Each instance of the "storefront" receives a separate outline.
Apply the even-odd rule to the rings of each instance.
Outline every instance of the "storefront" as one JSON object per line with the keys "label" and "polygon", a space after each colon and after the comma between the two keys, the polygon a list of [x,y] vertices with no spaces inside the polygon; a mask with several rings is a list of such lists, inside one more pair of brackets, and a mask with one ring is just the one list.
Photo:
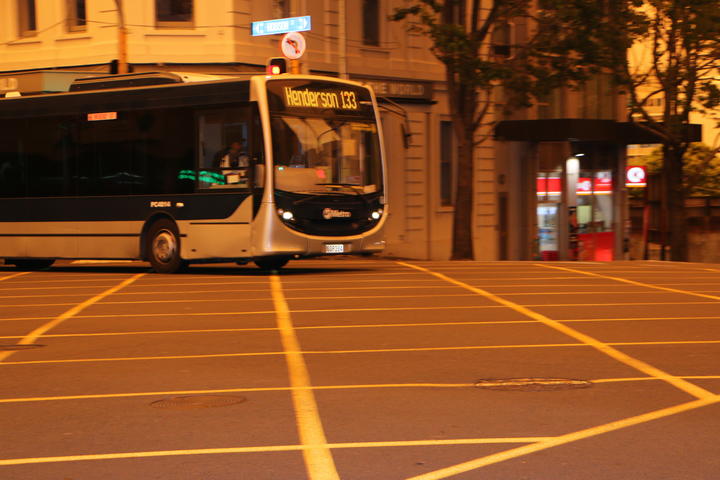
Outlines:
{"label": "storefront", "polygon": [[[623,193],[616,190],[618,172],[623,171],[619,163],[622,159],[615,145],[587,142],[574,142],[568,145],[573,152],[552,159],[550,164],[542,165],[536,176],[537,256],[543,260],[557,260],[561,258],[570,260],[609,261],[614,258],[616,236],[621,232],[616,205]],[[567,245],[564,245],[563,238],[567,238]]]}
{"label": "storefront", "polygon": [[504,121],[495,128],[498,145],[498,174],[508,180],[503,182],[509,200],[508,209],[501,217],[507,218],[507,225],[499,228],[507,230],[507,243],[508,259],[527,260],[555,260],[610,261],[624,258],[627,247],[627,191],[625,187],[626,144],[649,143],[648,133],[633,124],[608,120],[558,119],[549,120]]}

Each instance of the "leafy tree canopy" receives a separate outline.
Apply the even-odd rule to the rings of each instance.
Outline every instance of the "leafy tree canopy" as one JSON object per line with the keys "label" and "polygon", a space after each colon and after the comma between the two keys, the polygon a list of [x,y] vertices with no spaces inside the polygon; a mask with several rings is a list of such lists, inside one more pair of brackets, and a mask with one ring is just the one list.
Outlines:
{"label": "leafy tree canopy", "polygon": [[[683,176],[683,185],[687,195],[694,196],[720,196],[720,151],[701,143],[692,143],[684,155]],[[650,174],[660,174],[663,166],[663,150],[659,148],[649,154],[633,160],[633,164],[646,166]]]}

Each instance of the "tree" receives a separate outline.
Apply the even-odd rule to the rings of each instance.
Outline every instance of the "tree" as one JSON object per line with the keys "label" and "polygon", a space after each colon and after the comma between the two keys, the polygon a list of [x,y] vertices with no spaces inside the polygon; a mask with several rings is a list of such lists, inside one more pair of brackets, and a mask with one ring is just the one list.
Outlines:
{"label": "tree", "polygon": [[[472,231],[472,209],[474,193],[473,163],[475,148],[492,135],[492,125],[500,116],[491,111],[494,94],[502,92],[502,101],[506,110],[529,107],[532,100],[564,85],[577,85],[598,70],[600,46],[604,44],[595,32],[608,32],[597,24],[604,18],[601,8],[595,0],[545,0],[542,10],[533,9],[531,0],[411,0],[408,7],[396,9],[390,19],[396,21],[410,18],[409,29],[422,33],[429,37],[433,54],[443,63],[455,136],[458,144],[458,174],[451,259],[474,259]],[[512,22],[515,27],[518,41],[510,42],[508,33]]]}
{"label": "tree", "polygon": [[[683,188],[688,195],[697,196],[720,196],[720,148],[713,148],[701,143],[694,143],[688,147],[683,159]],[[661,147],[648,154],[637,159],[634,163],[646,166],[650,174],[660,174],[663,169],[663,151]]]}
{"label": "tree", "polygon": [[[642,126],[657,135],[662,141],[663,173],[666,225],[670,234],[671,260],[687,261],[687,235],[685,221],[684,199],[687,193],[683,183],[684,156],[691,144],[687,134],[691,112],[698,111],[708,114],[716,113],[720,102],[720,91],[717,78],[720,61],[720,0],[625,0],[626,15],[620,21],[608,26],[607,37],[624,37],[635,42],[637,47],[630,54],[642,57],[637,59],[630,56],[624,63],[616,62],[613,70],[618,83],[628,89],[631,114],[642,121]],[[662,118],[653,117],[651,105],[662,104]]]}

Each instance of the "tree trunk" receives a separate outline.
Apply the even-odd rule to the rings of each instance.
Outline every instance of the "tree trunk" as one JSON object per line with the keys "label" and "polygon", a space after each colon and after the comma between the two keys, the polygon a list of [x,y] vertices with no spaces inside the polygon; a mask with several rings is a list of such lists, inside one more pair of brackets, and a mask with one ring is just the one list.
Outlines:
{"label": "tree trunk", "polygon": [[671,253],[669,258],[674,261],[688,261],[688,251],[685,204],[685,190],[683,184],[683,161],[684,149],[679,145],[666,144],[663,148],[663,172],[665,176],[666,222],[666,227],[669,231]]}
{"label": "tree trunk", "polygon": [[473,190],[474,180],[473,149],[474,133],[471,129],[465,128],[458,146],[458,166],[456,195],[454,209],[453,236],[451,260],[474,260],[473,245],[473,229],[472,220],[474,197]]}

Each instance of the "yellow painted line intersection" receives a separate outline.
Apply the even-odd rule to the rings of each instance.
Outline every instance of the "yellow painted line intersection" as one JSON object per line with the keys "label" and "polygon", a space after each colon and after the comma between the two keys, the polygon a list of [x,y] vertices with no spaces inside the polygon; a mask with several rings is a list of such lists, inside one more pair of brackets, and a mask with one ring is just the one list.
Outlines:
{"label": "yellow painted line intersection", "polygon": [[[18,345],[29,345],[34,343],[37,339],[50,330],[70,318],[74,317],[82,311],[139,279],[146,274],[142,273],[125,279],[116,285],[93,297],[81,303],[74,306],[65,312],[46,323],[36,328],[28,334],[23,337],[18,343]],[[13,350],[0,352],[0,365],[7,364],[6,359],[14,353]]]}
{"label": "yellow painted line intersection", "polygon": [[[283,351],[159,357],[142,357],[115,359],[68,359],[67,362],[116,361],[120,360],[194,358],[254,355],[284,355],[292,381],[289,387],[150,392],[1,399],[0,403],[14,403],[208,393],[253,392],[291,392],[301,441],[298,445],[238,446],[219,448],[106,453],[82,455],[0,459],[0,465],[11,465],[192,455],[295,451],[303,452],[309,479],[314,480],[339,478],[331,453],[333,449],[486,444],[526,444],[518,447],[413,478],[427,480],[444,478],[524,455],[714,404],[720,401],[720,397],[688,382],[695,379],[718,379],[718,376],[691,376],[671,375],[643,362],[613,350],[612,346],[650,345],[715,344],[720,340],[704,340],[653,342],[600,342],[565,325],[575,322],[699,319],[720,319],[720,317],[659,317],[553,320],[530,310],[534,307],[566,306],[575,307],[581,304],[541,305],[519,305],[507,300],[491,306],[457,306],[461,309],[504,308],[514,304],[513,310],[528,316],[530,320],[512,321],[387,324],[293,326],[291,315],[298,313],[446,310],[452,307],[330,309],[290,310],[286,301],[306,299],[286,297],[284,291],[309,290],[313,288],[283,288],[286,277],[273,276],[263,279],[270,282],[275,310],[258,312],[186,313],[111,315],[77,315],[92,303],[112,304],[137,302],[85,302],[69,316],[61,319],[62,315],[22,338],[26,339],[103,336],[260,331],[276,331],[281,334]],[[561,348],[578,346],[594,348],[650,376],[594,380],[596,383],[661,381],[669,383],[698,399],[686,403],[562,435],[509,438],[472,438],[331,443],[327,441],[313,392],[329,389],[389,388],[473,388],[473,384],[312,385],[303,355],[342,354],[498,348]],[[295,334],[297,330],[344,328],[378,328],[533,323],[539,320],[544,324],[569,335],[580,343],[532,345],[484,345],[449,347],[317,351],[303,351]],[[253,315],[274,313],[278,326],[273,328],[166,330],[125,332],[46,334],[66,318],[105,318],[234,315]],[[452,288],[461,286],[473,294],[440,296],[476,296],[481,289],[424,268],[412,267],[430,274],[453,285],[412,287],[388,285],[384,287],[362,286],[361,289]],[[494,301],[504,295],[542,295],[542,293],[493,293],[485,292],[483,296]],[[672,302],[673,305],[713,304],[717,302]],[[668,303],[651,303],[633,302],[614,305],[659,305]],[[396,298],[389,296],[341,297],[335,298]],[[39,362],[5,362],[0,365],[16,365]],[[701,293],[697,296],[714,300],[718,297]],[[152,292],[125,292],[120,295],[148,294]],[[677,293],[691,293],[674,289],[666,288]],[[32,320],[44,320],[52,317],[37,317]],[[616,278],[597,274],[612,281]],[[568,292],[553,292],[556,296]]]}
{"label": "yellow painted line intersection", "polygon": [[[549,441],[553,437],[501,437],[493,438],[455,439],[444,440],[440,439],[426,440],[394,441],[327,443],[319,445],[293,445],[259,446],[178,450],[149,451],[83,455],[5,459],[0,459],[0,466],[85,461],[178,456],[247,453],[258,453],[300,451],[306,452],[315,448],[332,449],[402,447],[423,446],[462,445],[497,444],[511,444],[534,443]],[[312,476],[311,478],[325,478],[322,476]]]}
{"label": "yellow painted line intersection", "polygon": [[471,471],[490,465],[520,457],[533,453],[611,432],[678,414],[690,411],[720,402],[720,396],[714,395],[704,398],[612,422],[562,435],[543,441],[497,453],[425,474],[412,477],[406,480],[439,480]]}
{"label": "yellow painted line intersection", "polygon": [[[651,365],[623,353],[610,346],[578,331],[558,321],[553,320],[530,309],[483,290],[429,269],[405,262],[397,262],[401,265],[425,272],[439,278],[472,291],[521,313],[584,343],[617,360],[640,371],[653,378],[664,381],[697,398],[697,400],[570,433],[547,440],[497,453],[414,477],[407,480],[439,480],[471,471],[485,466],[520,457],[536,452],[621,429],[714,404],[720,401],[720,396],[693,384],[680,377],[671,375]],[[647,286],[677,293],[686,293],[713,299],[720,299],[717,297],[650,285],[619,278],[601,275],[562,267],[539,265],[545,267],[586,274],[607,279],[617,280],[638,286]]]}

